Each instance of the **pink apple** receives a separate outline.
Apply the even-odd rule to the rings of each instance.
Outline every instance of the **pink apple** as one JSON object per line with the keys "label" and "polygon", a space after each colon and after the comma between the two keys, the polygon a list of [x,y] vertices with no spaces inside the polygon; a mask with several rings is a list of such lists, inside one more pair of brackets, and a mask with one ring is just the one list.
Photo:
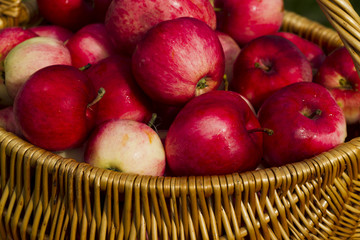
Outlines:
{"label": "pink apple", "polygon": [[337,104],[335,100],[327,89],[320,85],[312,82],[302,82],[289,85],[279,90],[267,99],[261,107],[258,113],[259,120],[262,127],[274,131],[271,136],[265,134],[263,139],[264,153],[264,160],[271,166],[279,166],[309,158],[328,150],[344,142],[346,135],[346,124],[344,115],[341,109]]}
{"label": "pink apple", "polygon": [[77,30],[86,25],[95,22],[103,22],[105,17],[106,12],[111,0],[50,0],[37,0],[36,2],[40,13],[46,20],[52,24],[57,25],[73,30]]}
{"label": "pink apple", "polygon": [[132,57],[132,62],[133,72],[138,83],[143,90],[147,94],[155,101],[172,105],[181,105],[188,101],[194,97],[204,93],[218,88],[223,78],[224,72],[224,53],[220,42],[215,32],[204,22],[194,18],[185,17],[161,22],[149,31],[145,37],[140,41]]}
{"label": "pink apple", "polygon": [[0,65],[0,70],[3,71],[3,62],[10,50],[20,43],[30,38],[32,38],[38,36],[37,34],[32,32],[32,31],[18,27],[11,27],[3,29],[0,32],[0,60],[1,64]]}
{"label": "pink apple", "polygon": [[181,17],[194,17],[207,23],[211,27],[215,30],[216,24],[216,16],[213,8],[209,0],[165,0],[149,1],[127,0],[114,0],[110,5],[105,18],[105,25],[120,51],[132,54],[137,44],[143,37],[148,30],[160,22]]}
{"label": "pink apple", "polygon": [[88,69],[85,72],[96,89],[103,88],[105,89],[105,94],[98,104],[98,109],[96,119],[96,124],[99,124],[105,121],[118,118],[125,119],[129,119],[142,122],[148,122],[152,116],[150,101],[146,95],[142,91],[136,83],[131,71],[131,60],[130,58],[118,55],[114,55],[104,59],[93,65]]}
{"label": "pink apple", "polygon": [[160,176],[164,174],[165,166],[166,165],[164,148],[160,138],[155,131],[146,124],[131,120],[118,119],[108,121],[100,125],[94,130],[89,139],[86,147],[84,161],[94,166],[107,169],[110,169],[126,173],[130,173],[143,175]]}
{"label": "pink apple", "polygon": [[0,127],[4,128],[6,131],[11,132],[21,137],[22,135],[22,133],[20,129],[16,124],[14,118],[13,106],[10,106],[0,109]]}
{"label": "pink apple", "polygon": [[72,61],[73,66],[78,67],[82,67],[88,64],[93,64],[107,57],[115,54],[115,48],[113,44],[110,40],[108,33],[103,23],[93,23],[85,26],[79,30],[66,42],[66,46],[69,50],[71,55]]}
{"label": "pink apple", "polygon": [[51,37],[61,41],[64,42],[70,38],[74,33],[68,29],[60,26],[58,25],[39,25],[31,27],[28,29],[35,33],[39,36],[47,37]]}
{"label": "pink apple", "polygon": [[[238,56],[241,50],[239,46],[233,38],[227,34],[222,32],[216,31],[223,49],[225,58],[225,71],[227,84],[230,84],[233,78],[233,69],[234,63]],[[219,89],[224,90],[225,88],[225,83],[223,83],[220,87]]]}
{"label": "pink apple", "polygon": [[94,125],[94,117],[96,110],[96,105],[91,104],[95,98],[96,92],[89,83],[89,80],[85,74],[73,66],[61,65],[52,65],[39,70],[32,75],[21,88],[14,102],[14,114],[16,123],[20,128],[25,138],[31,143],[39,147],[52,151],[58,151],[79,146],[84,142]]}
{"label": "pink apple", "polygon": [[5,84],[4,73],[4,60],[9,52],[13,48],[20,43],[26,40],[37,36],[38,35],[28,30],[24,29],[20,27],[8,27],[0,31],[0,108],[9,106],[13,104],[13,99],[9,95],[6,88]]}
{"label": "pink apple", "polygon": [[239,43],[241,47],[250,41],[261,36],[277,32],[280,28],[283,20],[284,12],[284,0],[268,0],[264,1],[254,0],[244,0],[240,1],[236,0],[215,0],[214,4],[217,9],[221,9],[217,13],[217,29],[229,35]]}
{"label": "pink apple", "polygon": [[67,65],[71,65],[71,58],[69,50],[64,45],[62,41],[47,37],[34,37],[24,41],[13,48],[8,54],[4,62],[5,80],[5,85],[8,93],[11,98],[14,99],[19,89],[27,80],[32,74],[38,70],[47,66],[60,64]]}
{"label": "pink apple", "polygon": [[166,137],[165,144],[166,156],[168,165],[172,173],[176,175],[219,175],[250,170],[254,170],[260,162],[262,157],[262,137],[261,128],[256,116],[243,97],[237,93],[230,91],[221,91],[219,90],[206,93],[193,99],[186,104],[179,113],[170,127]]}
{"label": "pink apple", "polygon": [[293,33],[287,32],[278,32],[273,34],[276,35],[286,38],[295,44],[305,56],[311,64],[313,71],[314,75],[316,73],[323,62],[325,60],[326,56],[323,50],[319,46],[314,43],[303,38]]}
{"label": "pink apple", "polygon": [[350,54],[345,47],[340,47],[332,52],[325,60],[321,66],[318,73],[314,79],[314,81],[322,85],[328,89],[334,97],[336,101],[343,111],[345,115],[346,120],[348,124],[352,124],[356,123],[360,121],[360,78],[355,68],[354,63],[352,59]]}
{"label": "pink apple", "polygon": [[238,92],[249,100],[257,111],[266,98],[267,98],[277,90],[292,83],[299,82],[308,82],[312,81],[312,69],[309,62],[301,51],[290,41],[280,36],[266,35],[253,40],[243,47],[234,65],[234,76],[230,88],[234,91]]}

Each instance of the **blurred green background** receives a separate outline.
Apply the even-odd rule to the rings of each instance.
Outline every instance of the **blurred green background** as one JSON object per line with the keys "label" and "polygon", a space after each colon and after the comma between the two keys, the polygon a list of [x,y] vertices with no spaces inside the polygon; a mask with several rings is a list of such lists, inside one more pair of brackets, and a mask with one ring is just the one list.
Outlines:
{"label": "blurred green background", "polygon": [[[316,0],[284,0],[284,5],[286,10],[295,12],[310,19],[318,22],[326,26],[330,27],[330,24],[321,10]],[[360,0],[350,0],[351,3],[354,8],[358,14],[359,16],[360,14]]]}

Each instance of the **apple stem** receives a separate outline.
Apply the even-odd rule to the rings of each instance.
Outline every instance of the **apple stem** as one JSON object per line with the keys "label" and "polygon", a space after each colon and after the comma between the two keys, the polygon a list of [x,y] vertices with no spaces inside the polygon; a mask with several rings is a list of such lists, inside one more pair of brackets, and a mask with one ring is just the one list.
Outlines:
{"label": "apple stem", "polygon": [[227,91],[228,91],[229,86],[229,82],[227,78],[227,76],[225,73],[223,77],[224,85],[224,90]]}
{"label": "apple stem", "polygon": [[214,11],[217,12],[221,12],[222,10],[222,8],[214,7]]}
{"label": "apple stem", "polygon": [[105,93],[105,89],[101,87],[98,91],[98,95],[97,96],[92,102],[87,105],[87,108],[89,108],[95,104],[99,101],[101,100]]}
{"label": "apple stem", "polygon": [[309,117],[307,118],[314,119],[322,114],[322,111],[320,109],[316,109],[310,116],[307,116]]}
{"label": "apple stem", "polygon": [[207,82],[205,77],[201,78],[198,82],[196,86],[195,95],[196,96],[198,96],[202,94],[202,91],[201,90],[207,87],[208,87]]}
{"label": "apple stem", "polygon": [[270,67],[269,67],[262,63],[256,62],[255,63],[255,68],[258,68],[263,70],[267,72],[270,70]]}
{"label": "apple stem", "polygon": [[79,68],[80,71],[83,71],[89,69],[91,66],[91,64],[89,63],[84,66]]}
{"label": "apple stem", "polygon": [[274,134],[274,131],[272,129],[264,128],[256,128],[248,130],[248,133],[261,132],[266,133],[270,136]]}
{"label": "apple stem", "polygon": [[154,124],[157,117],[157,114],[155,113],[153,113],[152,116],[147,125],[150,127],[155,127],[155,125]]}

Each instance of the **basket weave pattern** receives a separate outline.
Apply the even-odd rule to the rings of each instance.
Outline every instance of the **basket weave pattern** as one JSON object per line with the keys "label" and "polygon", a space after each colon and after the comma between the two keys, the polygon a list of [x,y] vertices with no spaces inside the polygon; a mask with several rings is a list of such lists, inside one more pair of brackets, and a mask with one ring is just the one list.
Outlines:
{"label": "basket weave pattern", "polygon": [[[221,176],[180,177],[152,177],[118,173],[113,171],[96,168],[84,163],[79,163],[72,159],[65,159],[35,146],[0,128],[0,239],[196,239],[360,239],[360,138],[356,138],[314,158],[277,168],[271,168],[243,173],[237,173]],[[356,28],[355,17],[342,15],[338,18],[333,14],[346,11],[335,10],[333,6],[351,11],[347,1],[332,1],[318,0],[319,4],[327,14],[336,31],[291,12],[286,12],[282,29],[297,34],[318,44],[329,52],[344,43],[357,61],[360,44],[355,44],[359,39],[360,28]],[[341,30],[338,29],[336,20],[349,19],[346,25],[343,20]],[[355,30],[344,30],[343,26],[349,26]]]}

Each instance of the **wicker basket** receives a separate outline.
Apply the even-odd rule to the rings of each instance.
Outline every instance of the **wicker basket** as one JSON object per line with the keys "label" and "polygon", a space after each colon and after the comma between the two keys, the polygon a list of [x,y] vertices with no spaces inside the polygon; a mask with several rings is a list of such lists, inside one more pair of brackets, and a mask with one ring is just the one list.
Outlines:
{"label": "wicker basket", "polygon": [[[311,159],[277,168],[272,168],[244,173],[221,176],[181,177],[153,177],[124,174],[92,167],[84,163],[79,163],[72,159],[66,159],[32,145],[13,134],[0,129],[0,239],[164,239],[360,239],[360,138],[356,138]],[[322,46],[326,51],[330,51],[344,43],[352,55],[358,70],[360,61],[359,56],[360,20],[347,0],[317,0],[321,7],[336,31],[291,12],[286,12],[283,24],[283,30],[293,32]],[[26,23],[16,14],[17,20],[12,21],[8,20],[6,26]]]}

